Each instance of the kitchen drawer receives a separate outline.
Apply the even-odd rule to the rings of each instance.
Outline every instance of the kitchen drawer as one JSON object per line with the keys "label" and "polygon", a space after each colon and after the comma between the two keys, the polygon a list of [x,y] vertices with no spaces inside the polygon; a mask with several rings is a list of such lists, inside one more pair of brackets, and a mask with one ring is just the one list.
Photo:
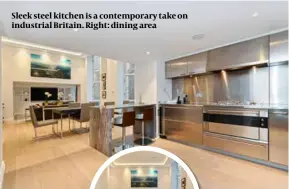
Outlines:
{"label": "kitchen drawer", "polygon": [[188,122],[184,122],[173,120],[164,120],[165,126],[165,134],[168,139],[172,139],[187,143],[192,144],[197,144],[201,145],[202,143],[202,124]]}
{"label": "kitchen drawer", "polygon": [[256,158],[269,161],[268,160],[268,144],[264,143],[262,143],[258,144],[253,142],[226,136],[215,134],[205,132],[203,136],[203,141],[204,145],[210,147],[225,151],[234,153],[247,156]]}
{"label": "kitchen drawer", "polygon": [[170,106],[166,106],[164,111],[165,119],[172,120],[188,122],[198,123],[202,124],[203,118],[203,111],[202,107],[184,107]]}

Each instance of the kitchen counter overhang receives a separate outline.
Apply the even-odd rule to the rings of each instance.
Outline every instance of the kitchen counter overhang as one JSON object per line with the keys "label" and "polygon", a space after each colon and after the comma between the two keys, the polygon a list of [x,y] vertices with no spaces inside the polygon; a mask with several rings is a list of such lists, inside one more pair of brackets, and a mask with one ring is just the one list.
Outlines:
{"label": "kitchen counter overhang", "polygon": [[[156,137],[156,104],[128,104],[126,105],[121,105],[101,107],[95,106],[90,108],[90,122],[89,120],[90,127],[89,140],[90,146],[96,149],[106,155],[110,157],[114,152],[113,150],[116,144],[115,140],[119,141],[121,137],[113,136],[113,132],[112,130],[113,126],[114,112],[115,109],[123,109],[123,111],[130,111],[133,109],[136,113],[140,113],[145,108],[152,108],[154,112],[153,121],[146,121],[146,131],[151,139]],[[140,133],[141,127],[141,123],[136,120],[134,127],[134,133]]]}
{"label": "kitchen counter overhang", "polygon": [[247,105],[225,105],[214,103],[191,103],[185,104],[167,103],[160,103],[160,105],[164,106],[172,106],[189,107],[197,107],[195,106],[204,107],[215,107],[232,108],[236,108],[253,109],[284,109],[284,110],[288,109],[288,105],[271,105],[265,104]]}

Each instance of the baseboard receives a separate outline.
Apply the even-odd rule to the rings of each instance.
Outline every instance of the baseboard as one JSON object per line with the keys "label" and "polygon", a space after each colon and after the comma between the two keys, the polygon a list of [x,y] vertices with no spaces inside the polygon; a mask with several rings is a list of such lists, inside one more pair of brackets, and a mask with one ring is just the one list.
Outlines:
{"label": "baseboard", "polygon": [[0,189],[4,188],[3,187],[4,178],[5,168],[5,164],[3,160],[1,164],[0,175]]}

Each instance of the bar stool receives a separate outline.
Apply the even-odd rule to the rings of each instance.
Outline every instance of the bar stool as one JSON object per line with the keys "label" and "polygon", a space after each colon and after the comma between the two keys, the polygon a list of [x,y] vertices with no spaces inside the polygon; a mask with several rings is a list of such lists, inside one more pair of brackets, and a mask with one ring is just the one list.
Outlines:
{"label": "bar stool", "polygon": [[104,102],[104,106],[114,106],[115,104],[115,102]]}
{"label": "bar stool", "polygon": [[[123,109],[115,109],[114,112],[114,114],[121,115],[123,113]],[[123,103],[123,105],[128,105],[129,103],[129,101],[128,100],[124,100]]]}
{"label": "bar stool", "polygon": [[148,145],[152,143],[153,142],[151,138],[145,137],[145,121],[149,121],[153,120],[153,109],[151,108],[148,109],[144,109],[142,113],[136,114],[135,119],[135,120],[143,122],[142,123],[142,134],[141,132],[142,137],[141,138],[134,141],[135,144],[142,145]]}
{"label": "bar stool", "polygon": [[113,125],[115,126],[122,127],[122,149],[125,149],[126,141],[126,129],[127,127],[135,125],[135,112],[133,111],[129,111],[131,112],[123,112],[123,116],[118,118],[119,119],[115,119]]}

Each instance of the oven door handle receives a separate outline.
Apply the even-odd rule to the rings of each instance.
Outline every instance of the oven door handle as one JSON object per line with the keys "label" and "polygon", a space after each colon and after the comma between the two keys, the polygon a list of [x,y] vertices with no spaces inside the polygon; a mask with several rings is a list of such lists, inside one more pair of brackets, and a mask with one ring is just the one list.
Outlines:
{"label": "oven door handle", "polygon": [[207,110],[208,113],[215,113],[219,114],[232,115],[253,115],[258,116],[260,115],[259,111],[235,111],[237,110],[233,111],[219,110]]}
{"label": "oven door handle", "polygon": [[273,111],[269,113],[273,114],[277,114],[288,115],[288,112],[284,111]]}

